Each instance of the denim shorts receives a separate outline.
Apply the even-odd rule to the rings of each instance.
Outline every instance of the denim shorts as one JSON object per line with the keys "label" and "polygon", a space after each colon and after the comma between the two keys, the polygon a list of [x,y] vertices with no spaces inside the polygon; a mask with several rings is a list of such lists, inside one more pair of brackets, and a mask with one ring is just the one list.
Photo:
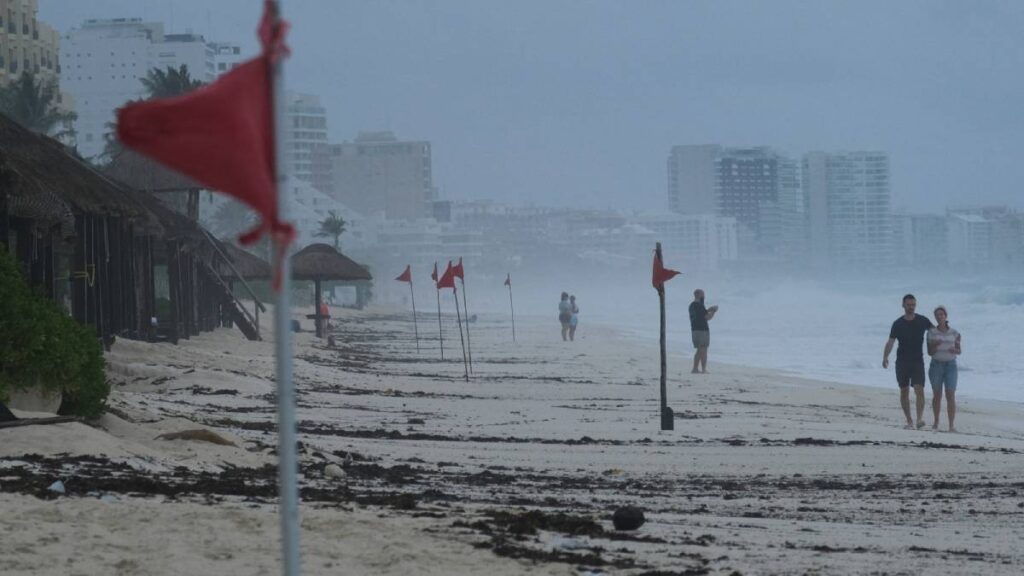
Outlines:
{"label": "denim shorts", "polygon": [[942,361],[932,359],[929,367],[928,374],[929,380],[934,393],[937,394],[941,393],[944,386],[947,391],[955,391],[957,387],[958,377],[958,370],[956,360]]}

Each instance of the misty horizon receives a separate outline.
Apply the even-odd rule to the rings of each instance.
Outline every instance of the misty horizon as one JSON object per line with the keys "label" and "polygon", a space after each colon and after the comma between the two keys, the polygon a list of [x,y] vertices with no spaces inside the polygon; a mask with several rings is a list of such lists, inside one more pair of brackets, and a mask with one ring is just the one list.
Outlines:
{"label": "misty horizon", "polygon": [[[1022,48],[1016,31],[1024,20],[1024,7],[1009,2],[947,3],[802,3],[796,2],[588,3],[585,12],[573,3],[372,3],[284,2],[283,9],[292,26],[286,81],[290,90],[318,95],[326,106],[330,142],[353,141],[361,131],[391,130],[401,140],[427,140],[433,145],[435,183],[442,199],[490,199],[505,204],[651,210],[667,208],[665,161],[673,145],[715,143],[731,147],[770,146],[795,159],[810,151],[879,150],[890,155],[893,211],[940,213],[948,206],[990,204],[1020,207],[1015,189],[1024,172],[1015,155],[1020,121],[1013,108],[1023,91],[1014,69]],[[192,31],[215,41],[235,42],[254,54],[258,2],[237,0],[208,4],[192,0],[104,0],[87,3],[40,0],[39,16],[63,34],[90,18],[136,17],[164,23],[168,32]]]}

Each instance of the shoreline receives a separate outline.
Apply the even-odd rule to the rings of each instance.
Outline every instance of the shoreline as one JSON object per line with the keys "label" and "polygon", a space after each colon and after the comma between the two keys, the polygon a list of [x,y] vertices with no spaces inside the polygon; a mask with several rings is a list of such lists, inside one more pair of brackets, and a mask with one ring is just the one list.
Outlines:
{"label": "shoreline", "polygon": [[[518,343],[511,345],[507,322],[483,313],[471,326],[475,375],[464,383],[462,358],[440,360],[436,337],[421,340],[422,353],[416,354],[407,312],[380,310],[359,312],[336,309],[335,349],[305,333],[295,335],[303,526],[303,563],[307,573],[565,574],[594,573],[786,574],[795,572],[860,573],[885,565],[894,573],[1018,573],[1024,559],[1016,544],[1024,534],[1022,407],[970,398],[962,402],[957,434],[903,429],[895,390],[808,380],[770,370],[713,363],[710,375],[669,380],[669,404],[676,412],[675,431],[659,431],[657,351],[608,327],[588,324],[575,343],[563,346],[552,322],[517,316]],[[177,561],[199,572],[277,573],[277,553],[272,342],[249,342],[231,331],[219,330],[172,347],[119,340],[109,358],[116,384],[112,412],[95,427],[72,423],[0,431],[0,500],[13,519],[2,533],[16,548],[11,566],[36,566],[20,573],[61,573],[63,560],[35,543],[107,527],[149,553],[125,551],[114,538],[95,534],[89,551],[72,544],[85,573],[172,574]],[[133,532],[142,517],[129,511],[140,503],[163,523],[192,522],[218,536],[209,544],[175,531],[165,551],[155,544],[159,534]],[[643,507],[648,522],[636,532],[617,532],[610,526],[611,511],[624,504]],[[236,446],[154,439],[161,433],[192,428],[212,430]],[[68,496],[48,494],[45,486],[64,473]],[[348,531],[350,515],[375,520],[365,532]],[[401,535],[392,548],[373,548],[381,531]],[[445,330],[458,340],[453,318]]]}

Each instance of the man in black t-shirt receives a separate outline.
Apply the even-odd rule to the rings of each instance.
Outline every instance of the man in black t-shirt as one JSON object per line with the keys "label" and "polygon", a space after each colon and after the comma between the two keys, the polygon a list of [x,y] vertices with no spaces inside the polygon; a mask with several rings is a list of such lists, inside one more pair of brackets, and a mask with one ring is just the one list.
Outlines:
{"label": "man in black t-shirt", "polygon": [[900,390],[900,403],[906,419],[906,427],[912,429],[915,423],[911,418],[909,395],[909,388],[914,387],[917,419],[916,428],[924,427],[923,413],[925,400],[924,389],[925,372],[922,348],[925,334],[933,325],[927,317],[916,314],[916,298],[910,293],[903,297],[902,305],[905,313],[892,324],[889,337],[884,349],[882,366],[887,369],[889,364],[889,356],[895,342],[899,343],[897,351],[895,370],[897,382]]}
{"label": "man in black t-shirt", "polygon": [[710,335],[708,321],[713,318],[718,309],[717,305],[710,308],[704,308],[704,292],[701,288],[694,291],[694,292],[694,300],[689,307],[689,312],[693,345],[695,350],[692,373],[698,373],[698,365],[701,373],[706,373],[707,352],[710,342]]}

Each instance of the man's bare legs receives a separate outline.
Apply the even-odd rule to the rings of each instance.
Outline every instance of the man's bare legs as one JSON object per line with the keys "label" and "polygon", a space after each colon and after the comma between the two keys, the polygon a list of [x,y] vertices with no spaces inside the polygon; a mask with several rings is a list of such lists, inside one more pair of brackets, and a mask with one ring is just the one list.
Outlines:
{"label": "man's bare legs", "polygon": [[910,389],[909,387],[900,387],[900,401],[901,407],[906,419],[906,423],[908,427],[913,427],[913,421],[911,417],[910,406],[910,399],[909,395]]}
{"label": "man's bare legs", "polygon": [[700,347],[695,349],[693,361],[693,367],[691,373],[706,373],[707,371],[706,367],[707,361],[707,347]]}
{"label": "man's bare legs", "polygon": [[947,412],[950,432],[955,432],[954,419],[955,419],[956,407],[955,390],[951,390],[947,389],[945,392],[947,403]]}
{"label": "man's bare legs", "polygon": [[925,399],[924,388],[923,384],[918,386],[913,386],[915,394],[915,403],[917,418],[917,427],[921,429],[924,425],[923,417],[925,405]]}

